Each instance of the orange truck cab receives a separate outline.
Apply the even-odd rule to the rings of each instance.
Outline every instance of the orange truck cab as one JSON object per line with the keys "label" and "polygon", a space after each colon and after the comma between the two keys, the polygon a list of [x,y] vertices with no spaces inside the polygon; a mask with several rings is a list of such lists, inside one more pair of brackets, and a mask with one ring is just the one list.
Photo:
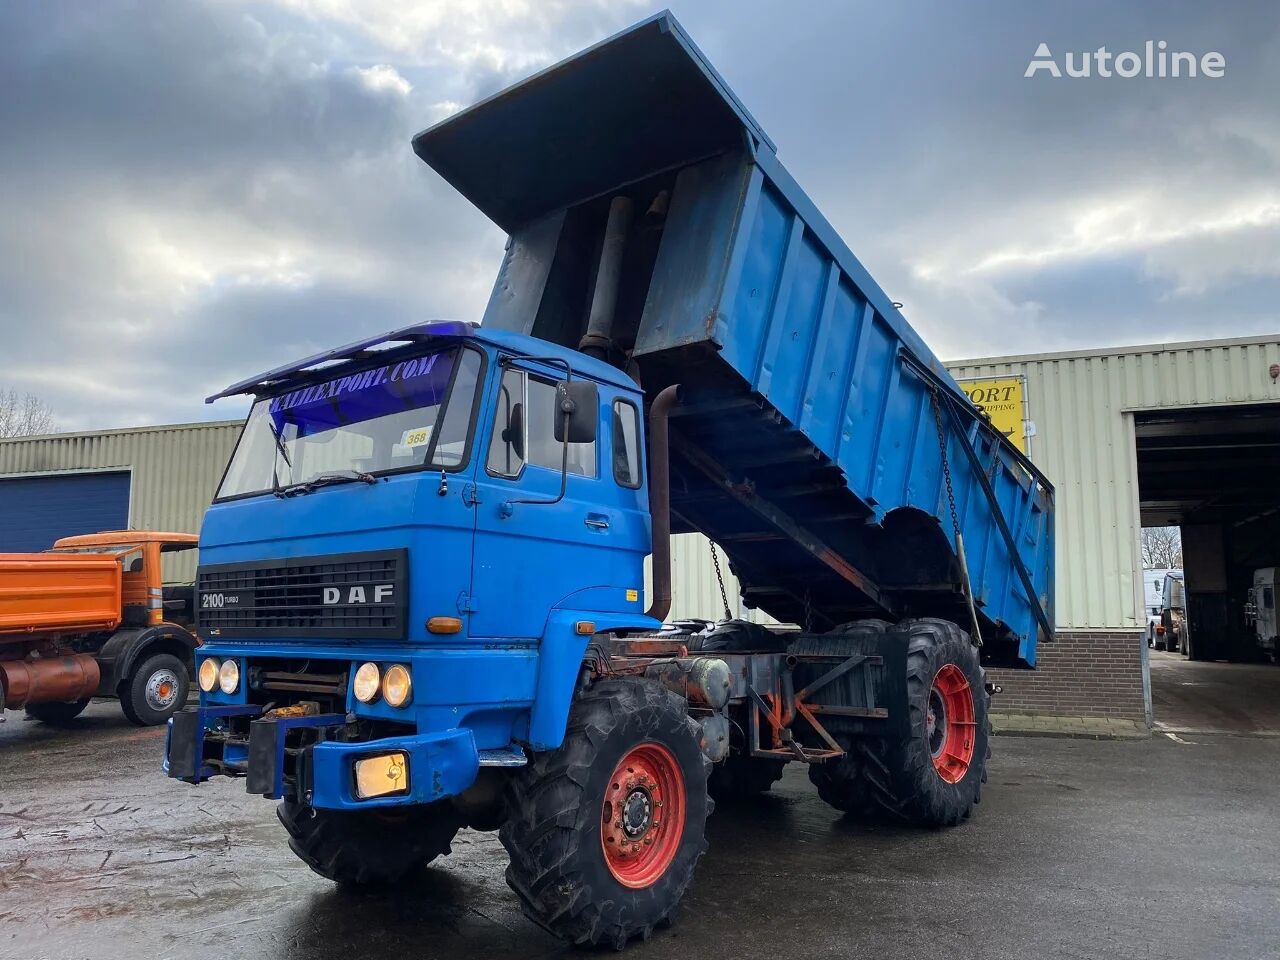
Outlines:
{"label": "orange truck cab", "polygon": [[193,600],[191,584],[164,584],[162,569],[163,555],[196,548],[198,538],[192,534],[125,530],[62,538],[46,553],[0,554],[0,708],[25,710],[39,720],[52,723],[68,722],[81,712],[93,696],[117,696],[128,719],[141,725],[160,724],[184,705],[190,685],[192,654],[198,642],[192,630]]}

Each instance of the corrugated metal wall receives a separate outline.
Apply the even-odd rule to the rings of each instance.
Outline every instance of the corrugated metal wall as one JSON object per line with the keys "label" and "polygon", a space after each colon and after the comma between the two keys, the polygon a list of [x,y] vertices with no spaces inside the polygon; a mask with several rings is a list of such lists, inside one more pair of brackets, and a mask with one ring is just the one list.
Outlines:
{"label": "corrugated metal wall", "polygon": [[[0,441],[0,475],[124,468],[132,470],[130,524],[134,528],[197,533],[204,510],[211,500],[241,427],[241,421],[177,425]],[[190,551],[176,556],[172,565],[166,564],[165,577],[172,580],[190,579],[194,574],[195,554]]]}
{"label": "corrugated metal wall", "polygon": [[1142,629],[1139,529],[1133,411],[1280,401],[1280,389],[1269,373],[1269,365],[1280,362],[1280,339],[1240,338],[1236,339],[951,362],[946,365],[957,379],[1022,375],[1027,378],[1028,414],[1037,427],[1031,446],[1032,458],[1056,487],[1056,617],[1059,627],[1074,629]]}

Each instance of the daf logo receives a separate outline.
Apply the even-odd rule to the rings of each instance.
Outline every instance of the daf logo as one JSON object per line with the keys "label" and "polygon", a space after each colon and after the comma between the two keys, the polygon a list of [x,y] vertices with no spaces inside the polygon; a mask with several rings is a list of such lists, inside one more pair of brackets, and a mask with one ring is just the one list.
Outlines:
{"label": "daf logo", "polygon": [[323,605],[381,603],[389,602],[392,598],[393,592],[393,584],[378,584],[371,587],[372,598],[368,598],[365,586],[352,586],[348,588],[329,586],[323,588]]}

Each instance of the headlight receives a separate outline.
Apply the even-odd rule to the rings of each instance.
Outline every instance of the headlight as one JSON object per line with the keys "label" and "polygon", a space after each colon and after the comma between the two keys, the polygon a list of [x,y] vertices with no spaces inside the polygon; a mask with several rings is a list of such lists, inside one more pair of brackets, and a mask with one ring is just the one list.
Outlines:
{"label": "headlight", "polygon": [[216,658],[210,657],[202,660],[198,672],[198,680],[201,690],[205,692],[212,692],[218,684],[220,663]]}
{"label": "headlight", "polygon": [[223,662],[218,672],[219,687],[224,694],[232,694],[236,692],[240,679],[240,674],[238,663],[234,658]]}
{"label": "headlight", "polygon": [[353,682],[353,691],[357,700],[363,703],[370,703],[377,698],[381,677],[379,668],[376,663],[366,662],[359,667],[355,674]]}
{"label": "headlight", "polygon": [[409,669],[402,665],[396,664],[388,668],[382,682],[382,692],[385,699],[392,707],[400,707],[405,705],[410,701],[412,685]]}

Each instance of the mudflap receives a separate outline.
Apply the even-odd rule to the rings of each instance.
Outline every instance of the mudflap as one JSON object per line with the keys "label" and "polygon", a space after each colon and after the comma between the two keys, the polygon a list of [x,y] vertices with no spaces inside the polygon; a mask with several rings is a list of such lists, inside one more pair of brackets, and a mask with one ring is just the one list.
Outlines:
{"label": "mudflap", "polygon": [[[825,710],[818,715],[826,727],[851,735],[906,736],[910,730],[907,683],[907,646],[879,623],[873,621],[865,625],[853,624],[844,632],[802,635],[791,645],[790,652],[801,657],[794,667],[794,685],[797,690],[817,687],[808,699]],[[819,684],[825,675],[852,657],[865,659],[830,682]],[[861,716],[842,714],[845,709],[850,713],[875,712],[880,716]]]}

